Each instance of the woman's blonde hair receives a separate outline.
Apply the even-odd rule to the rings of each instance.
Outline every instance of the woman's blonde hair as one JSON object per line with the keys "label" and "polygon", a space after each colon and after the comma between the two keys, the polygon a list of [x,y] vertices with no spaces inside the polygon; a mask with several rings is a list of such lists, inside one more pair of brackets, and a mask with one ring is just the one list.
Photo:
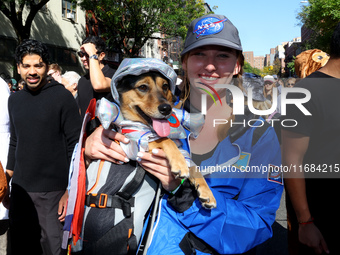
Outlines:
{"label": "woman's blonde hair", "polygon": [[[271,97],[270,101],[272,102],[273,94],[273,88],[271,89],[269,93],[266,92],[266,88],[264,85],[263,90],[263,94],[266,99],[269,94]],[[273,84],[273,87],[275,86],[273,82],[272,86]]]}

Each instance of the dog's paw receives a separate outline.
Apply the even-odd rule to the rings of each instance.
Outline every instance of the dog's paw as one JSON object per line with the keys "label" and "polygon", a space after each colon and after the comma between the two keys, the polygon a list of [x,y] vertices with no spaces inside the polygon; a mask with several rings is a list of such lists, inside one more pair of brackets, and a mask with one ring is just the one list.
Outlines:
{"label": "dog's paw", "polygon": [[171,170],[171,171],[175,176],[177,178],[183,179],[187,179],[189,176],[189,174],[187,174],[184,172],[180,170]]}
{"label": "dog's paw", "polygon": [[171,167],[171,171],[176,177],[177,178],[184,179],[189,178],[189,170],[186,164],[181,166],[180,164],[176,164]]}
{"label": "dog's paw", "polygon": [[206,182],[203,177],[199,178],[190,178],[190,181],[195,188],[197,192],[198,197],[203,207],[207,209],[213,209],[217,207],[217,203],[215,198],[207,183]]}
{"label": "dog's paw", "polygon": [[207,187],[198,186],[197,188],[196,186],[198,196],[201,203],[204,208],[209,209],[213,209],[217,207],[217,203],[215,198],[213,194],[209,188]]}

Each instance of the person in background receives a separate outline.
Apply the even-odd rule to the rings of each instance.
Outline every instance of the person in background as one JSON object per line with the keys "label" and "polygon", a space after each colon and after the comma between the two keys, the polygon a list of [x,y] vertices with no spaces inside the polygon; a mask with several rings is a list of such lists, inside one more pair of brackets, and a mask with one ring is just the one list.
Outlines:
{"label": "person in background", "polygon": [[[10,124],[8,112],[8,99],[10,95],[10,91],[8,86],[6,82],[0,77],[0,162],[3,168],[3,172],[4,174],[7,162],[8,149],[10,138]],[[0,255],[5,255],[10,252],[10,249],[8,235],[9,224],[8,209],[5,207],[8,207],[8,200],[7,205],[4,203],[0,203]]]}
{"label": "person in background", "polygon": [[297,79],[293,77],[289,77],[286,81],[286,86],[285,87],[291,88],[295,86],[296,80]]}
{"label": "person in background", "polygon": [[78,141],[81,123],[78,107],[72,96],[61,84],[54,80],[48,81],[47,75],[49,60],[48,48],[37,40],[26,40],[16,48],[15,54],[18,72],[26,84],[23,90],[10,96],[8,102],[8,107],[10,123],[10,140],[7,164],[7,170],[8,180],[12,179],[12,185],[10,197],[10,208],[9,213],[12,254],[31,254],[60,255],[61,247],[63,222],[66,214],[68,175],[69,166],[74,147]]}
{"label": "person in background", "polygon": [[65,87],[66,89],[70,91],[75,99],[77,98],[78,84],[79,80],[81,77],[77,72],[71,71],[66,71],[62,76],[62,83]]}
{"label": "person in background", "polygon": [[104,64],[105,50],[106,46],[104,41],[99,37],[95,36],[91,36],[84,39],[80,48],[78,54],[87,72],[84,77],[83,75],[78,83],[78,95],[77,99],[81,114],[82,119],[83,118],[90,101],[94,98],[98,100],[103,97],[105,97],[110,100],[113,100],[112,96],[110,92],[110,86],[111,80],[115,70]]}
{"label": "person in background", "polygon": [[16,80],[12,78],[11,80],[12,82],[12,91],[14,92],[18,91],[18,84]]}
{"label": "person in background", "polygon": [[[261,110],[267,110],[271,108],[271,102],[267,99],[264,97],[263,92],[264,83],[262,79],[263,78],[254,78],[246,77],[244,74],[242,77],[242,83],[243,87],[245,90],[245,95],[248,97],[247,93],[249,88],[252,88],[252,103],[254,107],[255,108]],[[267,116],[261,116],[265,119],[266,119]]]}
{"label": "person in background", "polygon": [[23,89],[25,84],[25,81],[22,79],[20,79],[18,83],[18,89],[19,91]]}
{"label": "person in background", "polygon": [[266,99],[267,99],[271,102],[273,102],[273,89],[275,81],[274,77],[270,75],[268,75],[264,77],[264,83],[263,94]]}
{"label": "person in background", "polygon": [[12,94],[13,91],[13,84],[12,79],[5,79],[5,83],[6,82],[9,89]]}
{"label": "person in background", "polygon": [[277,86],[278,94],[279,96],[281,93],[281,88],[283,88],[285,84],[284,80],[282,78],[278,78],[280,79],[277,79],[274,85],[276,88]]}
{"label": "person in background", "polygon": [[50,64],[48,68],[48,73],[46,73],[54,79],[54,80],[60,83],[62,82],[61,77],[62,73],[62,69],[58,64],[54,63],[52,64]]}
{"label": "person in background", "polygon": [[[339,167],[340,163],[340,119],[336,117],[340,106],[339,96],[340,92],[340,22],[334,30],[330,45],[330,57],[327,63],[321,68],[298,82],[294,87],[303,88],[309,91],[311,95],[310,100],[302,105],[310,114],[305,114],[293,105],[288,104],[286,119],[294,119],[297,125],[290,127],[282,126],[282,153],[283,165],[295,170],[286,173],[285,185],[286,189],[287,209],[294,209],[288,212],[292,229],[289,233],[293,234],[292,238],[299,242],[297,253],[302,255],[317,254],[340,254],[339,235],[337,231],[340,227],[338,219],[338,205],[337,201],[340,185]],[[301,98],[301,94],[292,94],[289,99]]]}

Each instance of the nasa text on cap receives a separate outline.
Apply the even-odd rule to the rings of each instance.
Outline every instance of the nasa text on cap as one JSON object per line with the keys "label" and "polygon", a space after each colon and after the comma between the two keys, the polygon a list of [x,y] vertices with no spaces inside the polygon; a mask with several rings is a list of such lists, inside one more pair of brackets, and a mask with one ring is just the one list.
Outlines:
{"label": "nasa text on cap", "polygon": [[186,53],[196,48],[208,45],[216,45],[223,46],[231,48],[242,51],[242,47],[237,28],[233,25],[229,19],[222,15],[209,14],[199,18],[192,21],[189,27],[185,43],[184,49],[181,54],[182,56]]}

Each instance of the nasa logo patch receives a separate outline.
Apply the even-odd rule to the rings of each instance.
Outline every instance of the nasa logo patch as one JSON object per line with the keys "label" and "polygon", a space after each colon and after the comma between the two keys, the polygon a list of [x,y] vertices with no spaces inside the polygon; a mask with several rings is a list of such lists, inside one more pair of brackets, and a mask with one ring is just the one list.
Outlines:
{"label": "nasa logo patch", "polygon": [[194,29],[193,33],[196,33],[196,38],[198,38],[201,36],[206,35],[210,35],[215,34],[223,30],[224,26],[223,22],[227,21],[227,18],[221,20],[215,17],[210,17],[202,19],[201,20],[197,22],[195,26],[195,31]]}
{"label": "nasa logo patch", "polygon": [[268,174],[267,179],[268,181],[277,183],[283,185],[283,175],[281,170],[279,166],[277,166],[270,164],[268,168]]}

